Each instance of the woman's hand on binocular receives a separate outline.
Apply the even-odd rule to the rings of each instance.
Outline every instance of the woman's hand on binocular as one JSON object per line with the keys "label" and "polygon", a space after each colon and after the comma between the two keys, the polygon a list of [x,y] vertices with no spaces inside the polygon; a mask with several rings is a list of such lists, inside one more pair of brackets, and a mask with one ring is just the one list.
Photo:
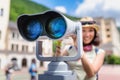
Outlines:
{"label": "woman's hand on binocular", "polygon": [[70,34],[70,35],[73,40],[73,46],[77,47],[77,36],[74,34]]}
{"label": "woman's hand on binocular", "polygon": [[61,50],[60,46],[56,46],[56,52],[55,53],[56,57],[62,56],[61,55]]}

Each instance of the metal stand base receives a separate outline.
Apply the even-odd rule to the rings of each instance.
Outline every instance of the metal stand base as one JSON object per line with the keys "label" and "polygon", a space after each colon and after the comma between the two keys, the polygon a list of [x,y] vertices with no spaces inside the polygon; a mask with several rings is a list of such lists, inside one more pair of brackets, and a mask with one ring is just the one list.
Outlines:
{"label": "metal stand base", "polygon": [[48,67],[48,71],[45,71],[44,74],[39,74],[38,76],[38,80],[76,80],[76,74],[68,69],[68,65],[64,62],[51,62]]}

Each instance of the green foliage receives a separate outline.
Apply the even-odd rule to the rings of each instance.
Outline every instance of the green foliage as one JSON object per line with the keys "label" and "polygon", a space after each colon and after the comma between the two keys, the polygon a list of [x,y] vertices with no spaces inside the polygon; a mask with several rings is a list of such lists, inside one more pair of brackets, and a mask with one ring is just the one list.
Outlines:
{"label": "green foliage", "polygon": [[117,28],[120,33],[120,26],[117,27]]}
{"label": "green foliage", "polygon": [[[40,13],[47,10],[51,10],[50,9],[44,6],[31,1],[32,0],[11,0],[10,13],[10,20],[12,21],[16,21],[19,16],[23,14],[33,14]],[[64,15],[72,20],[78,20],[79,18],[74,17],[66,15]]]}
{"label": "green foliage", "polygon": [[120,56],[112,55],[107,56],[105,58],[105,62],[108,64],[120,64]]}
{"label": "green foliage", "polygon": [[67,14],[64,14],[66,17],[74,21],[79,20],[81,19],[76,17],[65,15]]}
{"label": "green foliage", "polygon": [[60,46],[59,47],[61,46],[61,42],[57,40],[54,40],[53,43],[53,51],[55,54],[56,50],[56,46]]}
{"label": "green foliage", "polygon": [[10,20],[15,21],[16,21],[19,16],[23,14],[30,14],[39,13],[46,10],[48,10],[50,9],[39,4],[33,2],[29,0],[11,0],[10,13]]}

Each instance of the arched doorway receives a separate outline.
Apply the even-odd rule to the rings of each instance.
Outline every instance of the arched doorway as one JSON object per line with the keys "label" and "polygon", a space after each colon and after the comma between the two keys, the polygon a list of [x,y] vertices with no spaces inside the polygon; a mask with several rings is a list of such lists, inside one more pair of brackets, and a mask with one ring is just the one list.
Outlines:
{"label": "arched doorway", "polygon": [[43,61],[40,61],[40,67],[43,67],[44,65]]}
{"label": "arched doorway", "polygon": [[22,60],[22,67],[27,67],[27,60],[28,59],[24,58]]}

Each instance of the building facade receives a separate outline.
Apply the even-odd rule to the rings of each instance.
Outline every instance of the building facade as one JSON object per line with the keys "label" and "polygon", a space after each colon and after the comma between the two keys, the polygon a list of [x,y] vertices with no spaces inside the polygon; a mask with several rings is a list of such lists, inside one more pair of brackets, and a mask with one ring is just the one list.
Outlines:
{"label": "building facade", "polygon": [[100,47],[104,49],[105,49],[105,50],[108,55],[111,54],[119,55],[120,57],[120,34],[116,26],[115,21],[113,18],[106,18],[98,17],[100,18],[95,18],[96,21],[99,26],[100,32],[99,32],[101,40],[101,44]]}
{"label": "building facade", "polygon": [[[34,59],[38,60],[37,61],[37,66],[39,67],[46,66],[46,63],[48,62],[43,63],[43,62],[36,59],[36,54],[35,53],[36,49],[35,51],[36,43],[34,42],[29,42],[23,39],[19,33],[17,27],[16,23],[10,22],[9,21],[10,4],[10,0],[0,0],[0,69],[4,69],[6,65],[10,62],[12,62],[17,66],[18,66],[19,69],[23,67],[29,67],[33,58]],[[49,42],[47,41],[46,41],[44,42]]]}
{"label": "building facade", "polygon": [[6,61],[6,55],[5,57],[6,53],[5,55],[6,49],[7,44],[5,44],[6,42],[6,36],[7,38],[6,34],[7,36],[7,31],[9,19],[9,15],[10,5],[10,0],[0,0],[0,68],[4,68],[2,67],[6,65],[4,64],[8,61]]}

